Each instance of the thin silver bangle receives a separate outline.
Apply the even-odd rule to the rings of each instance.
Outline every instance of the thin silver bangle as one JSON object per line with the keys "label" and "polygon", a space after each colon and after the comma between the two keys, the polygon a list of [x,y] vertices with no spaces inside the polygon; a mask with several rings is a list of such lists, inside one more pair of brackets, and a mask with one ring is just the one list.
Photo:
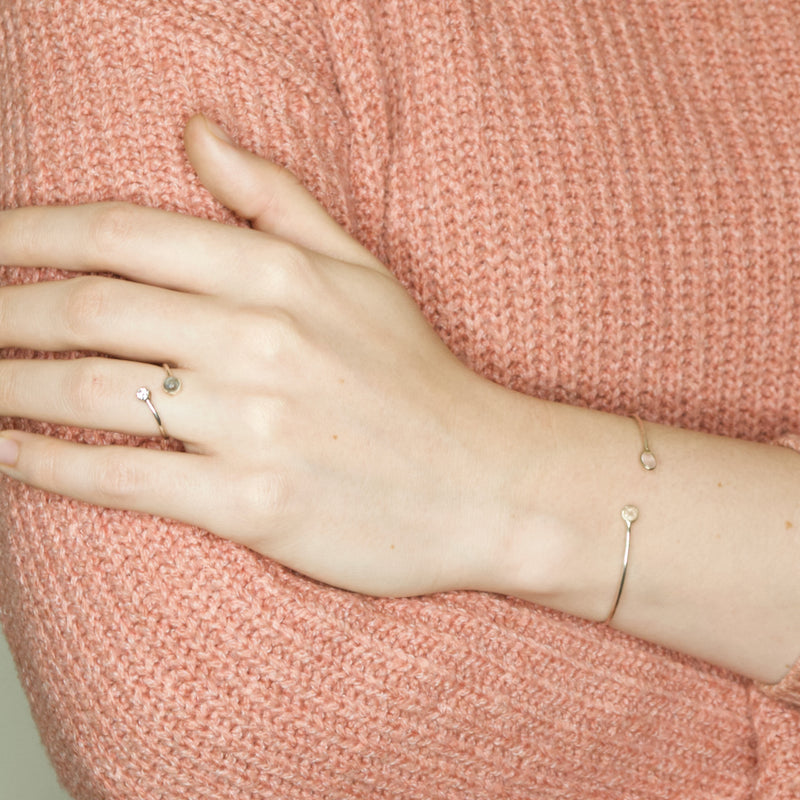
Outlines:
{"label": "thin silver bangle", "polygon": [[651,471],[655,469],[657,465],[656,457],[650,449],[649,444],[643,422],[638,415],[633,415],[633,418],[637,423],[642,441],[642,450],[640,454],[640,463],[645,470]]}
{"label": "thin silver bangle", "polygon": [[615,614],[619,604],[625,582],[628,566],[631,537],[631,529],[632,525],[637,519],[639,515],[639,511],[636,506],[629,504],[623,507],[621,511],[621,515],[626,524],[626,536],[622,570],[621,576],[617,593],[612,609],[605,621],[605,624],[609,624]]}
{"label": "thin silver bangle", "polygon": [[[637,506],[628,503],[621,510],[621,515],[626,525],[626,536],[621,575],[615,600],[611,611],[605,620],[605,624],[609,624],[616,613],[622,594],[625,583],[628,568],[630,549],[632,524],[639,518],[639,510]],[[642,450],[639,457],[640,464],[646,471],[654,471],[657,465],[656,457],[650,448],[644,425],[639,416],[633,415],[639,429],[642,443]]]}

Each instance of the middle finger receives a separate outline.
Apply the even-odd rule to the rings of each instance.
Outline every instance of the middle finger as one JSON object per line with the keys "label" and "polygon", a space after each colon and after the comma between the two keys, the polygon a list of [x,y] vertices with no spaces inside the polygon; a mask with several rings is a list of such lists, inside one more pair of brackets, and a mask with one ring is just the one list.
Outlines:
{"label": "middle finger", "polygon": [[215,351],[227,324],[228,314],[222,304],[210,298],[135,283],[121,279],[87,276],[72,279],[0,288],[0,346],[49,351],[90,350],[141,361],[178,363],[194,369]]}

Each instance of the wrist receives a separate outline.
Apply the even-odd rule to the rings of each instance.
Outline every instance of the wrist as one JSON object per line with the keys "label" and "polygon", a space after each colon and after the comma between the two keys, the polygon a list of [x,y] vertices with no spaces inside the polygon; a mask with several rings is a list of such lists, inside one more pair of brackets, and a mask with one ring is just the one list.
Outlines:
{"label": "wrist", "polygon": [[[637,484],[643,472],[636,462],[637,435],[632,420],[566,405],[522,398],[528,405],[524,412],[529,433],[515,436],[505,467],[511,474],[506,483],[509,490],[506,500],[509,509],[504,528],[496,539],[496,552],[486,581],[494,590],[594,621],[604,621],[612,607],[621,572],[625,527],[619,509],[636,497]],[[630,484],[631,495],[619,496],[618,486]]]}
{"label": "wrist", "polygon": [[796,574],[800,545],[796,490],[800,473],[797,456],[779,448],[651,424],[646,432],[660,461],[656,476],[644,471],[640,462],[641,440],[632,419],[555,404],[528,405],[529,433],[510,443],[506,461],[508,513],[498,535],[483,588],[515,596],[599,623],[607,619],[620,586],[627,529],[620,510],[630,503],[641,510],[632,533],[629,571],[613,625],[626,633],[742,673],[765,683],[778,682],[797,656],[799,595]]}

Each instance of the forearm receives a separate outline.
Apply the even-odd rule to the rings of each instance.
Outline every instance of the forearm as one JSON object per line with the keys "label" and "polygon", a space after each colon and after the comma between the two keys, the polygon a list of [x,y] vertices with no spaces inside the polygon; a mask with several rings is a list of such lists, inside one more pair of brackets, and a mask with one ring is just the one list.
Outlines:
{"label": "forearm", "polygon": [[498,562],[506,572],[504,591],[592,620],[603,621],[613,607],[622,567],[626,526],[619,513],[625,504],[635,504],[641,513],[633,525],[627,578],[612,625],[630,634],[721,665],[767,683],[779,681],[800,653],[800,502],[800,456],[786,449],[647,424],[647,434],[659,465],[652,473],[642,469],[638,459],[642,443],[634,420],[532,400],[541,424],[538,442],[519,442],[523,446],[542,446],[547,457],[532,457],[536,485],[530,487],[531,501],[519,515]]}

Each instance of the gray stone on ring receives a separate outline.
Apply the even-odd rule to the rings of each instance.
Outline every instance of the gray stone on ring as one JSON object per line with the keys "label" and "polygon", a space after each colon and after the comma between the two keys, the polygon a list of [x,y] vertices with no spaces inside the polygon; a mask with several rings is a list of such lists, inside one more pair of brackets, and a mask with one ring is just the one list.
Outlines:
{"label": "gray stone on ring", "polygon": [[162,383],[162,390],[169,395],[175,395],[182,389],[182,382],[177,376],[173,375],[167,363],[162,365],[166,371],[167,375]]}

